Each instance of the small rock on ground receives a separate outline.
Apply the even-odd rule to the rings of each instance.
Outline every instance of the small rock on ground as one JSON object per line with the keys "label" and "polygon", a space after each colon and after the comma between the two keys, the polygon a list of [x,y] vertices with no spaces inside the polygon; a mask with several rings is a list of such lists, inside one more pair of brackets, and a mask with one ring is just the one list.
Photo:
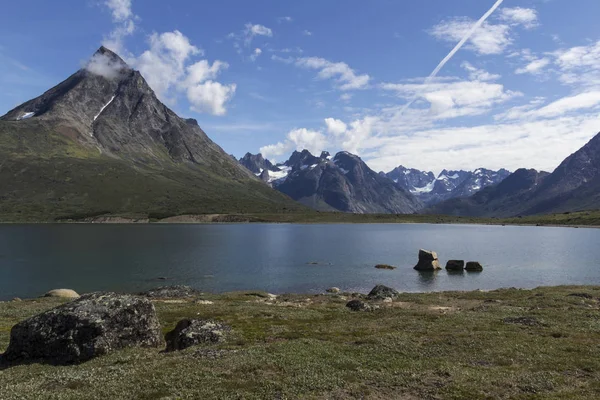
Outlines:
{"label": "small rock on ground", "polygon": [[179,321],[174,330],[166,334],[165,338],[167,345],[166,352],[182,350],[195,345],[206,343],[217,343],[223,341],[226,335],[231,329],[230,327],[221,323],[209,320],[193,319],[184,319]]}

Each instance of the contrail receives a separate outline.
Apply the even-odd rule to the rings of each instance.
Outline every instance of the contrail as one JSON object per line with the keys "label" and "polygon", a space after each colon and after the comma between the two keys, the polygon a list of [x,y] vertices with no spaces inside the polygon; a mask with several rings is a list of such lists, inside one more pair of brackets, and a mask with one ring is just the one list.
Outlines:
{"label": "contrail", "polygon": [[[424,83],[427,84],[431,82],[433,78],[435,78],[440,71],[446,64],[462,47],[471,37],[477,29],[481,27],[482,25],[495,10],[502,4],[504,0],[497,0],[495,4],[477,21],[459,42],[450,52],[438,65],[433,71],[426,79]],[[400,112],[400,115],[404,113],[404,111],[414,103],[418,97],[417,93],[411,100],[411,101],[404,106]]]}

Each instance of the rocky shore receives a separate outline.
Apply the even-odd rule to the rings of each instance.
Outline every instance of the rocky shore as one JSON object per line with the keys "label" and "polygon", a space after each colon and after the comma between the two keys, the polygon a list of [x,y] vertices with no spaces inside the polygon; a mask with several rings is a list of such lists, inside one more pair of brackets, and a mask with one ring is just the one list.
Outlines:
{"label": "rocky shore", "polygon": [[600,309],[600,287],[558,287],[529,290],[505,289],[486,292],[402,293],[380,284],[368,294],[334,292],[315,295],[290,294],[277,296],[262,292],[210,294],[183,287],[166,287],[139,294],[84,294],[78,298],[48,297],[0,302],[0,352],[4,352],[0,378],[0,398],[112,399],[139,398],[166,399],[191,398],[482,398],[598,398],[599,393],[600,365],[600,333],[596,322]]}

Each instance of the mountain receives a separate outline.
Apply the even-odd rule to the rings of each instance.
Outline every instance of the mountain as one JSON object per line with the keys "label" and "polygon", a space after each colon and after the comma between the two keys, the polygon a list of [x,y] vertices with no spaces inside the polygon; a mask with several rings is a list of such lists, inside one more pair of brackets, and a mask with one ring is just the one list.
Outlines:
{"label": "mountain", "polygon": [[262,154],[258,154],[254,155],[250,153],[246,153],[244,157],[239,160],[239,163],[256,175],[260,175],[264,170],[277,172],[281,170],[274,166],[270,161],[263,158]]}
{"label": "mountain", "polygon": [[[346,152],[337,153],[332,159],[328,152],[323,152],[318,158],[306,150],[294,152],[286,162],[274,166],[279,172],[269,172],[270,182],[276,189],[305,205],[317,210],[326,211],[337,211],[359,213],[413,213],[423,207],[421,202],[412,195],[408,191],[397,186],[392,180],[373,171],[358,157]],[[244,157],[248,159],[253,157]]]}
{"label": "mountain", "polygon": [[106,214],[161,216],[192,213],[271,212],[302,209],[288,198],[267,187],[210,140],[195,120],[181,118],[159,101],[140,73],[132,69],[117,55],[102,46],[93,56],[88,65],[42,95],[15,108],[0,118],[0,184],[3,189],[0,198],[0,218],[6,220],[74,218]]}
{"label": "mountain", "polygon": [[499,183],[510,174],[507,170],[503,169],[496,171],[480,168],[474,171],[450,170],[443,170],[436,179],[432,172],[425,172],[414,169],[408,169],[402,166],[399,166],[385,175],[394,181],[399,186],[409,191],[427,205],[433,205],[446,200],[458,197],[467,197],[472,195],[485,187]]}
{"label": "mountain", "polygon": [[423,212],[471,216],[504,217],[587,210],[600,208],[600,133],[579,150],[565,159],[551,174],[529,170],[521,169],[512,174],[499,184],[488,188],[466,199],[459,199],[449,200],[431,207]]}
{"label": "mountain", "polygon": [[531,195],[550,174],[546,172],[539,172],[535,170],[519,169],[498,184],[487,187],[468,197],[455,198],[444,201],[432,206],[424,211],[424,213],[464,216],[475,216],[482,217],[487,216],[508,217],[516,215],[519,211],[523,211],[523,206]]}

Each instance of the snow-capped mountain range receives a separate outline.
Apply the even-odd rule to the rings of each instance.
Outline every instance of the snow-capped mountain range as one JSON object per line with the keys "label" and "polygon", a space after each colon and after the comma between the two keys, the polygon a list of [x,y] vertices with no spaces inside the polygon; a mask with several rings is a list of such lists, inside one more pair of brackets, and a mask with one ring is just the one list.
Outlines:
{"label": "snow-capped mountain range", "polygon": [[476,193],[485,187],[497,184],[503,181],[510,173],[508,170],[502,169],[495,171],[483,168],[479,168],[474,171],[454,170],[443,170],[437,177],[431,172],[407,168],[400,166],[387,173],[382,173],[402,187],[409,191],[427,205],[432,205],[448,199],[460,197],[468,197]]}
{"label": "snow-capped mountain range", "polygon": [[395,184],[392,180],[373,171],[357,156],[346,152],[339,152],[333,157],[327,152],[322,152],[318,158],[306,150],[301,152],[295,151],[286,162],[274,165],[260,155],[246,154],[239,162],[274,188],[301,203],[315,209],[323,211],[337,211],[359,213],[413,213],[423,208],[423,204],[407,190]]}
{"label": "snow-capped mountain range", "polygon": [[[400,166],[389,172],[376,174],[358,157],[347,152],[340,152],[333,157],[327,152],[323,152],[318,158],[306,150],[301,152],[295,151],[288,160],[282,163],[274,164],[259,154],[255,155],[248,153],[238,161],[266,183],[296,200],[319,210],[333,210],[356,212],[375,212],[365,210],[378,209],[387,212],[410,212],[456,197],[468,197],[486,187],[500,182],[510,174],[504,169],[497,171],[480,168],[474,171],[442,171],[437,177],[431,172],[410,169]],[[381,194],[391,186],[396,187],[398,197],[403,197],[401,202],[397,198],[389,204],[390,199],[383,195],[384,204],[379,204]],[[332,200],[331,192],[344,193],[345,201]],[[354,170],[358,164],[363,173],[355,176],[350,172]],[[358,192],[361,192],[361,199],[356,198]]]}

